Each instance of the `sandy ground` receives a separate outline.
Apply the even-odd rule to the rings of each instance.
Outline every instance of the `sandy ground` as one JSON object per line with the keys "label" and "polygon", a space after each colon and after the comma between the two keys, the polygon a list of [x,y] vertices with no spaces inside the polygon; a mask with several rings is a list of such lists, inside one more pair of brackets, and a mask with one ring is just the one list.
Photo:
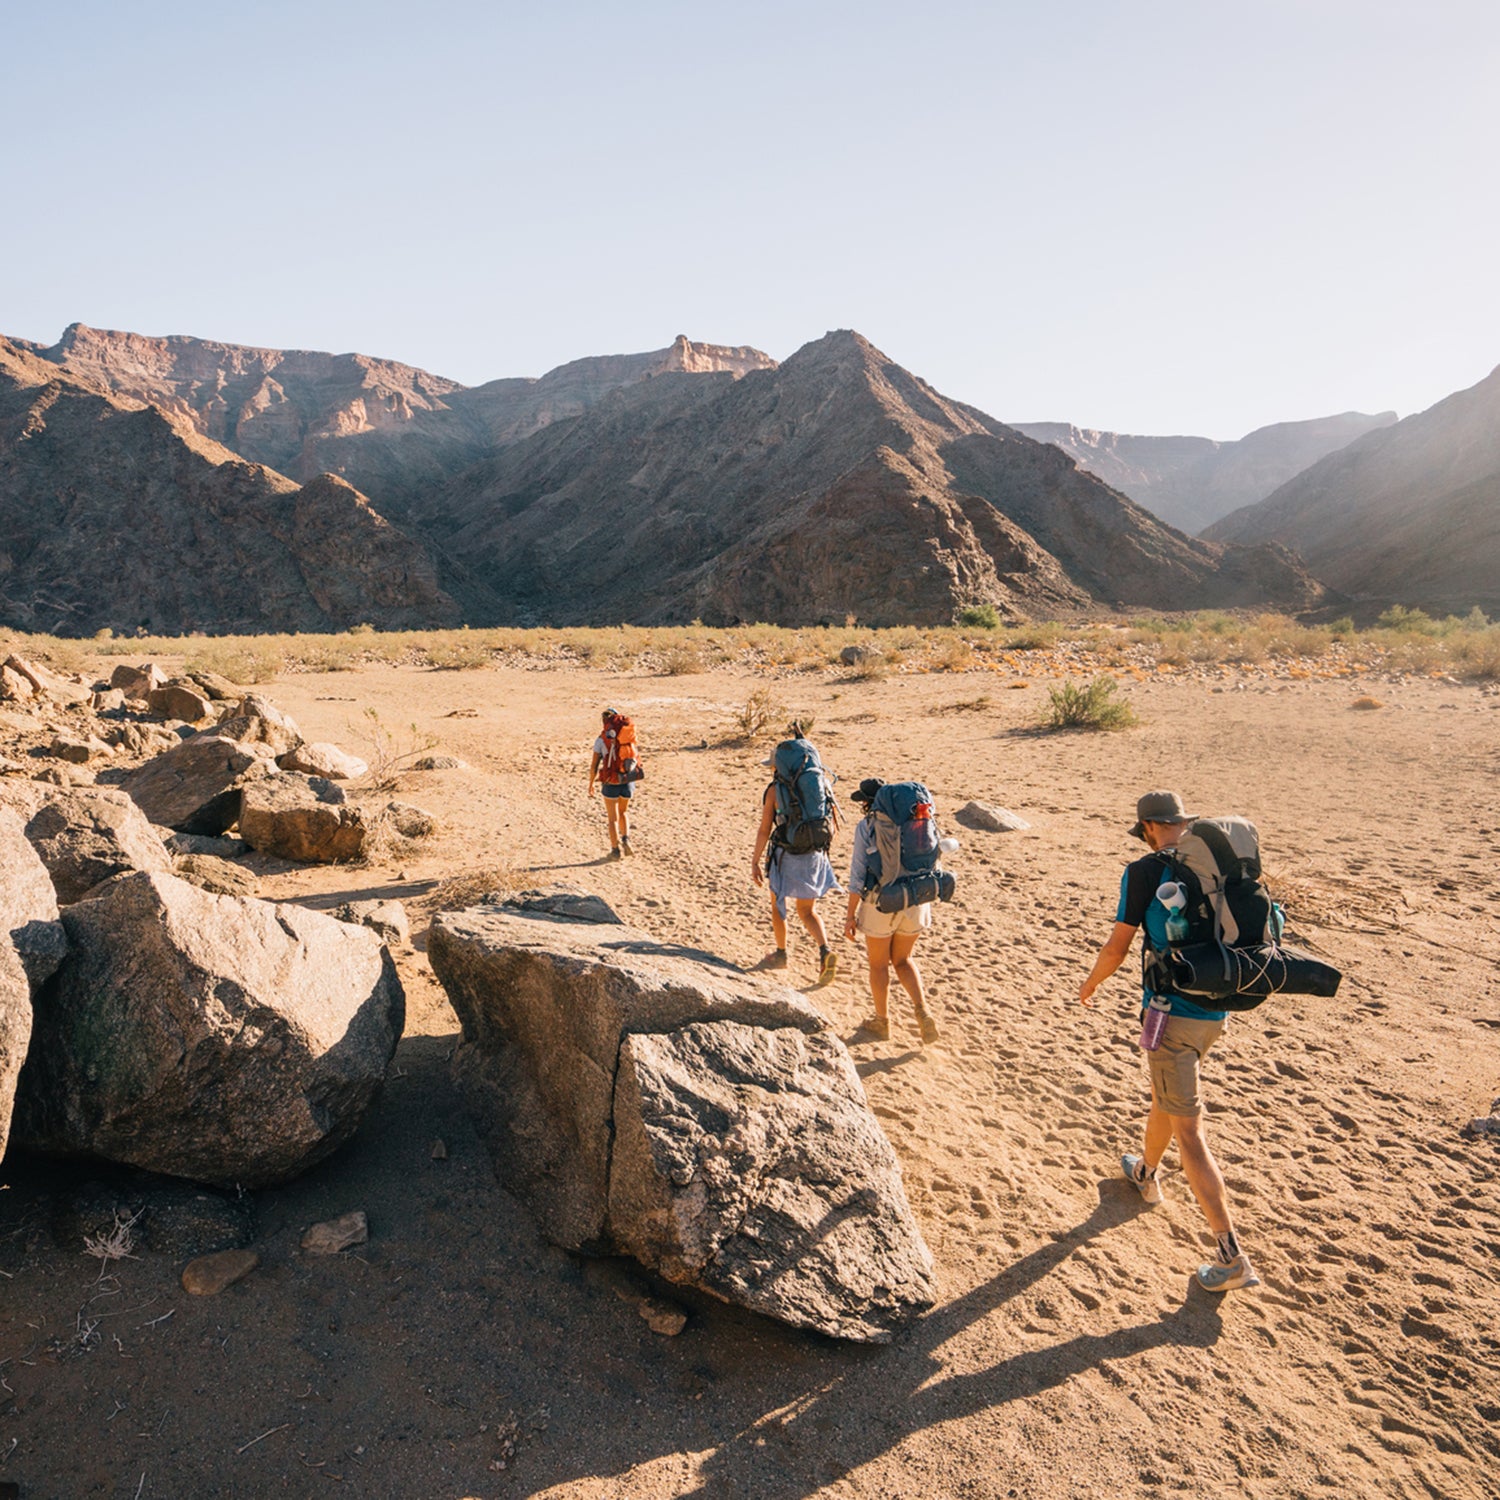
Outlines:
{"label": "sandy ground", "polygon": [[[940,1270],[940,1306],[889,1348],[850,1348],[687,1296],[690,1324],[675,1340],[654,1334],[597,1270],[546,1245],[495,1180],[447,1080],[457,1023],[419,951],[401,957],[411,1016],[385,1095],[353,1146],[288,1188],[257,1195],[259,1271],[214,1299],[181,1292],[181,1257],[147,1251],[105,1268],[49,1229],[74,1177],[56,1167],[12,1159],[0,1205],[0,1474],[28,1497],[326,1495],[791,1500],[800,1497],[1332,1496],[1472,1497],[1500,1495],[1500,1141],[1461,1134],[1500,1091],[1500,697],[1440,681],[1152,680],[1131,688],[1145,725],[1116,736],[1031,734],[1043,689],[976,674],[849,682],[810,672],[774,684],[788,708],[804,712],[846,792],[865,774],[925,778],[946,814],[973,797],[1022,813],[1031,832],[962,835],[959,895],[918,950],[945,1040],[923,1051],[901,1003],[889,1044],[853,1036],[869,1003],[858,952],[844,944],[840,978],[814,996],[850,1044]],[[763,680],[740,671],[671,678],[505,668],[461,673],[384,669],[283,679],[266,690],[309,734],[358,749],[367,707],[401,738],[413,722],[469,768],[407,776],[402,795],[442,815],[443,832],[402,865],[269,873],[266,894],[316,904],[379,892],[419,903],[438,879],[490,866],[538,884],[561,877],[606,895],[632,924],[754,964],[768,949],[766,898],[750,886],[749,857],[766,753],[727,743],[733,712]],[[1135,1147],[1148,1096],[1128,968],[1084,1011],[1075,990],[1110,922],[1136,794],[1178,785],[1197,809],[1252,817],[1301,939],[1347,971],[1337,1000],[1278,999],[1237,1020],[1206,1070],[1212,1134],[1263,1287],[1216,1301],[1189,1280],[1209,1241],[1172,1155],[1164,1206],[1148,1210],[1117,1176],[1120,1151]],[[588,747],[606,700],[636,716],[649,775],[635,806],[637,858],[605,865],[602,807],[584,796]],[[369,1212],[371,1243],[330,1260],[297,1250],[307,1224],[357,1206]],[[794,938],[790,981],[811,989],[816,954]],[[1362,690],[1386,707],[1351,711]]]}

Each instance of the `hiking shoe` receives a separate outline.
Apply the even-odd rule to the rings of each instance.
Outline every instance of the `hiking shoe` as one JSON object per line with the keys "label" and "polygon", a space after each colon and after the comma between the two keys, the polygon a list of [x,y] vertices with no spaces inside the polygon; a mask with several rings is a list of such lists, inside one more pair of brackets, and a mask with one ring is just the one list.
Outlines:
{"label": "hiking shoe", "polygon": [[921,1041],[925,1044],[930,1043],[936,1043],[940,1037],[939,1029],[935,1021],[929,1014],[922,1012],[917,1017]]}
{"label": "hiking shoe", "polygon": [[825,983],[831,982],[835,977],[837,965],[837,953],[831,949],[827,949],[822,953],[818,982]]}
{"label": "hiking shoe", "polygon": [[1227,1264],[1217,1262],[1201,1264],[1196,1273],[1197,1282],[1207,1291],[1219,1293],[1231,1290],[1259,1286],[1261,1282],[1246,1254],[1242,1252]]}
{"label": "hiking shoe", "polygon": [[890,1035],[890,1023],[888,1017],[871,1016],[861,1021],[857,1029],[879,1040],[888,1040]]}
{"label": "hiking shoe", "polygon": [[1124,1176],[1137,1189],[1145,1203],[1153,1206],[1163,1201],[1163,1194],[1156,1172],[1144,1176],[1144,1157],[1134,1154],[1125,1154],[1121,1159],[1121,1165]]}
{"label": "hiking shoe", "polygon": [[766,969],[786,969],[788,962],[786,949],[777,949],[764,960],[762,967]]}
{"label": "hiking shoe", "polygon": [[634,851],[628,838],[623,839],[620,847],[621,851],[624,856],[632,856]]}
{"label": "hiking shoe", "polygon": [[618,860],[622,858],[622,849],[618,846],[613,846],[606,858],[609,860]]}

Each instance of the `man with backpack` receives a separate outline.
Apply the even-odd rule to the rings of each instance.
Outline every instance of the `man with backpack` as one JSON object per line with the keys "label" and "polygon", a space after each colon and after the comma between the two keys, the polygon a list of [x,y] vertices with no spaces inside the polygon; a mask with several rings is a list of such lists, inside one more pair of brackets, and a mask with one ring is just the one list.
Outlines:
{"label": "man with backpack", "polygon": [[757,887],[768,882],[772,893],[772,921],[775,950],[763,967],[783,970],[787,965],[787,901],[793,902],[803,926],[819,947],[819,983],[834,979],[837,961],[815,902],[839,885],[828,855],[838,818],[828,775],[798,722],[789,727],[790,737],[779,744],[765,764],[774,769],[773,779],[763,794],[761,816],[752,856],[752,880]]}
{"label": "man with backpack", "polygon": [[618,859],[633,854],[629,836],[628,810],[634,782],[640,776],[634,726],[630,719],[608,707],[603,711],[601,732],[594,743],[589,772],[588,795],[593,796],[596,782],[600,784],[605,802],[611,848],[609,859]]}
{"label": "man with backpack", "polygon": [[[1122,1172],[1149,1206],[1163,1201],[1157,1173],[1162,1156],[1175,1138],[1184,1174],[1217,1242],[1216,1260],[1198,1267],[1197,1280],[1207,1291],[1220,1292],[1258,1285],[1259,1280],[1233,1229],[1224,1179],[1206,1139],[1198,1067],[1223,1031],[1228,1014],[1203,995],[1195,1000],[1178,994],[1157,995],[1143,982],[1142,1013],[1169,1011],[1157,1042],[1154,1025],[1143,1032],[1142,1047],[1156,1043],[1147,1053],[1153,1095],[1141,1153],[1122,1156]],[[1124,873],[1114,928],[1079,990],[1079,1002],[1089,1007],[1096,988],[1119,968],[1128,955],[1138,929],[1144,928],[1147,956],[1167,953],[1171,946],[1169,923],[1176,917],[1180,888],[1174,879],[1173,853],[1194,822],[1176,791],[1146,793],[1137,803],[1137,821],[1129,833],[1145,842],[1152,853],[1131,863]]]}

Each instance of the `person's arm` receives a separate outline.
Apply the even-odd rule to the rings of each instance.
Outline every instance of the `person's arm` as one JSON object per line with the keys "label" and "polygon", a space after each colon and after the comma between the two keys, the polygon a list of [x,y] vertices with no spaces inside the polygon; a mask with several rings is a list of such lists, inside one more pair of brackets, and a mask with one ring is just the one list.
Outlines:
{"label": "person's arm", "polygon": [[772,791],[769,787],[763,799],[762,813],[752,856],[752,878],[756,886],[763,884],[764,878],[761,860],[774,823],[775,803]]}
{"label": "person's arm", "polygon": [[594,793],[597,774],[602,758],[601,754],[596,749],[592,754],[589,772],[588,793],[591,797]]}
{"label": "person's arm", "polygon": [[853,939],[857,936],[857,913],[863,895],[867,877],[866,833],[864,819],[855,825],[848,883],[848,902],[844,930],[846,938]]}
{"label": "person's arm", "polygon": [[1091,1006],[1093,995],[1098,986],[1116,972],[1128,955],[1138,928],[1125,922],[1116,922],[1108,939],[1097,956],[1091,971],[1080,987],[1078,997],[1083,1006]]}

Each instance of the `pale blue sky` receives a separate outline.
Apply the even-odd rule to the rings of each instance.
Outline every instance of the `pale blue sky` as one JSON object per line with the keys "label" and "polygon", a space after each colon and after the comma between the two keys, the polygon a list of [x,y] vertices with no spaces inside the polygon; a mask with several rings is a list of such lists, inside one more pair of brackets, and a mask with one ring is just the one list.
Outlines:
{"label": "pale blue sky", "polygon": [[1350,409],[1414,411],[1483,377],[1500,359],[1500,4],[1365,0],[968,3],[451,3],[243,0],[231,7],[171,0],[0,0],[0,99],[8,145],[0,164],[0,333],[53,342],[67,323],[395,357],[465,382],[543,371],[578,356],[658,348],[675,336],[759,346],[781,359],[832,327],[853,327],[941,390],[1006,420],[1065,420],[1128,431],[1235,437],[1260,424]]}

